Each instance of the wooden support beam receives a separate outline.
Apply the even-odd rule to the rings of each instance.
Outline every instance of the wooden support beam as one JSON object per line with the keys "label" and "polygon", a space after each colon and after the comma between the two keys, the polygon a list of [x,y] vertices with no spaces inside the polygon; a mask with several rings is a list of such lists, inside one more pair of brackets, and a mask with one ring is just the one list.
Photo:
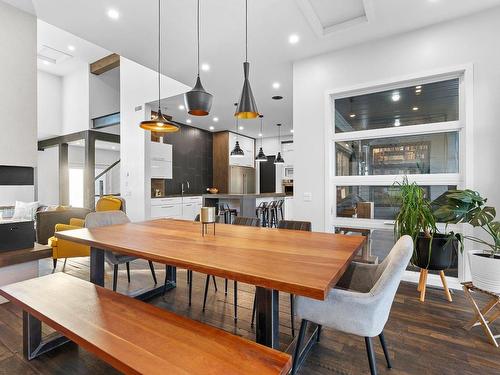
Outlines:
{"label": "wooden support beam", "polygon": [[107,56],[90,64],[90,71],[92,74],[99,75],[120,66],[120,57],[118,54],[114,53],[112,54]]}
{"label": "wooden support beam", "polygon": [[68,143],[63,143],[59,145],[59,204],[64,205],[69,205],[69,173],[68,150]]}

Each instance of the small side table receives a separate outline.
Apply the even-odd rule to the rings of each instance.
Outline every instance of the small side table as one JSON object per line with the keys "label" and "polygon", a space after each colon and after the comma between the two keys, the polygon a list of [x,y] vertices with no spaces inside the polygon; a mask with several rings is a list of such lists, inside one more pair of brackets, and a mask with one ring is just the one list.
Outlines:
{"label": "small side table", "polygon": [[[476,287],[470,282],[462,283],[465,294],[471,302],[475,316],[475,317],[464,326],[464,329],[469,330],[476,326],[481,325],[488,339],[495,347],[499,347],[497,340],[500,336],[500,335],[494,335],[490,329],[489,324],[493,323],[496,319],[500,317],[500,295],[489,292]],[[483,294],[490,298],[487,304],[481,309],[479,307],[473,296],[474,291],[475,292]]]}

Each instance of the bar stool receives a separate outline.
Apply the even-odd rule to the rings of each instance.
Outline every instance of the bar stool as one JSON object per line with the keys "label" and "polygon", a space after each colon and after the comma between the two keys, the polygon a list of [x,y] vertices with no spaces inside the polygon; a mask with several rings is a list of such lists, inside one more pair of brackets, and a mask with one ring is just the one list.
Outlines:
{"label": "bar stool", "polygon": [[272,201],[268,204],[267,208],[268,226],[269,227],[277,227],[277,217],[278,213],[277,206],[277,201]]}
{"label": "bar stool", "polygon": [[231,224],[233,220],[233,216],[236,217],[237,215],[237,210],[235,209],[230,208],[228,204],[226,203],[219,203],[218,206],[219,215],[222,215],[224,218],[224,223],[227,224]]}
{"label": "bar stool", "polygon": [[268,202],[261,202],[256,208],[256,217],[260,219],[263,227],[266,227],[267,225],[268,220],[267,215],[267,208]]}
{"label": "bar stool", "polygon": [[[284,199],[282,199],[278,201],[277,206],[277,212],[278,222],[282,220],[284,220],[284,213],[283,211]],[[278,212],[279,214],[280,217],[278,217]]]}

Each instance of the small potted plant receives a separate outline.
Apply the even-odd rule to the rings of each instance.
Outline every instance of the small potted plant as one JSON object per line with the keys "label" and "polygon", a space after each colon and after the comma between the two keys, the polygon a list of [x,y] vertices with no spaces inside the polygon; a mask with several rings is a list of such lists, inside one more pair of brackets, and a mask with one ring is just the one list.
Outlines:
{"label": "small potted plant", "polygon": [[424,190],[415,182],[410,183],[406,176],[403,181],[395,184],[399,188],[400,198],[400,208],[395,221],[394,229],[396,239],[403,235],[410,235],[414,241],[414,252],[411,260],[412,264],[424,270],[443,271],[449,268],[453,261],[458,245],[458,241],[453,232],[447,233],[439,233],[437,226],[437,221],[430,201],[425,196]]}
{"label": "small potted plant", "polygon": [[[485,250],[473,250],[468,253],[472,279],[472,283],[478,288],[495,293],[500,293],[500,221],[495,221],[496,213],[495,208],[486,205],[487,199],[480,196],[480,193],[470,190],[452,190],[447,192],[437,205],[434,215],[440,220],[447,223],[467,223],[471,225],[475,228],[480,228],[485,236],[482,238],[475,236],[461,236],[461,238],[470,240],[482,246]],[[461,240],[461,249],[463,252],[463,241]]]}

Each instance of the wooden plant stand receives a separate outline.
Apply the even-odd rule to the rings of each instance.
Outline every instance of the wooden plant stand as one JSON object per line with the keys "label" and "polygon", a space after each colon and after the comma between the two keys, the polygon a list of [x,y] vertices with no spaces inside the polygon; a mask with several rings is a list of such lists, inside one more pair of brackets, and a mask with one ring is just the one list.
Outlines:
{"label": "wooden plant stand", "polygon": [[[426,288],[426,284],[428,275],[428,269],[420,269],[420,276],[417,290],[420,292],[420,301],[423,302],[425,301]],[[452,297],[447,285],[447,282],[445,276],[444,271],[440,271],[439,273],[442,283],[444,290],[445,295],[448,301],[452,303]]]}
{"label": "wooden plant stand", "polygon": [[[500,295],[495,294],[478,288],[473,285],[472,282],[462,283],[465,294],[467,296],[471,303],[475,317],[464,326],[464,329],[469,330],[474,327],[480,325],[482,326],[484,332],[491,344],[498,348],[499,346],[497,339],[500,335],[494,335],[490,329],[489,324],[493,323],[496,319],[500,317]],[[480,293],[490,297],[490,300],[481,310],[473,297],[473,292]],[[487,316],[489,313],[489,319]]]}

